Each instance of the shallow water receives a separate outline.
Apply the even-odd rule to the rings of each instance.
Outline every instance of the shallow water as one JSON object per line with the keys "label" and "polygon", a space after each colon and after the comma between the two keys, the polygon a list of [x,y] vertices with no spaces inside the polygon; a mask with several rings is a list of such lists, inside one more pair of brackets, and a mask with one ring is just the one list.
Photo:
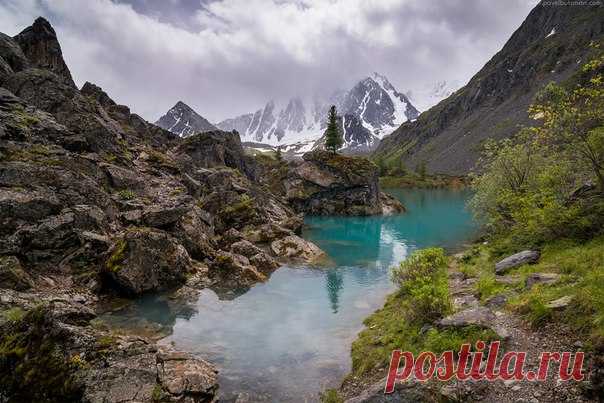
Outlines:
{"label": "shallow water", "polygon": [[198,300],[189,305],[173,306],[165,296],[147,297],[112,315],[108,320],[118,326],[132,326],[143,321],[148,327],[162,327],[172,333],[161,342],[174,344],[177,348],[195,353],[217,365],[220,370],[219,380],[221,393],[227,399],[244,392],[255,401],[287,402],[316,401],[319,390],[336,385],[350,369],[350,345],[362,327],[362,320],[382,305],[386,295],[394,289],[388,274],[391,266],[402,260],[414,249],[430,246],[441,246],[452,251],[471,238],[475,227],[464,205],[469,195],[467,191],[390,189],[390,193],[399,198],[409,210],[406,214],[390,217],[307,217],[304,237],[315,242],[329,254],[333,264],[326,268],[282,267],[273,274],[267,283],[256,285],[248,292],[230,301],[220,300],[211,290],[202,290]]}

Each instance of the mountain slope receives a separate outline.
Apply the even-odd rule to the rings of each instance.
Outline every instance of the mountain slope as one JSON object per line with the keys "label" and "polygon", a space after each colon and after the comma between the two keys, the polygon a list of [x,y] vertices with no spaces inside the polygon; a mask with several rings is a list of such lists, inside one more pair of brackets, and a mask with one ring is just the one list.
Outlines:
{"label": "mountain slope", "polygon": [[208,131],[217,130],[216,127],[207,120],[201,116],[190,107],[181,101],[178,101],[172,108],[155,123],[158,126],[182,137],[187,137],[196,133]]}
{"label": "mountain slope", "polygon": [[488,138],[500,139],[514,135],[520,125],[529,124],[527,109],[537,91],[550,81],[560,81],[569,77],[589,55],[591,41],[601,41],[604,30],[604,6],[548,6],[541,3],[534,8],[520,27],[511,37],[502,49],[462,88],[420,116],[416,121],[405,123],[391,135],[383,139],[375,153],[376,157],[391,162],[401,159],[411,168],[422,162],[426,162],[428,171],[432,173],[465,174],[473,167],[479,155],[481,142]]}
{"label": "mountain slope", "polygon": [[380,138],[392,131],[405,121],[416,119],[419,113],[406,96],[396,90],[386,77],[375,73],[371,76],[359,81],[350,91],[339,91],[326,98],[316,98],[306,101],[298,97],[291,98],[287,103],[281,106],[272,101],[268,102],[265,107],[255,112],[222,121],[216,125],[223,130],[236,130],[241,134],[242,140],[289,148],[293,146],[306,152],[319,144],[326,126],[325,120],[330,105],[336,105],[341,118],[342,131],[345,139],[344,150],[355,152],[367,152],[376,148]]}

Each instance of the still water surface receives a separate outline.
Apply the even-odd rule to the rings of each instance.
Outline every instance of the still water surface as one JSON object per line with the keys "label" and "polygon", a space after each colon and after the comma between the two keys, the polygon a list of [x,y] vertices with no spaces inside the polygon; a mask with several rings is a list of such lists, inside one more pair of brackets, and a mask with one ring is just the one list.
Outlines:
{"label": "still water surface", "polygon": [[389,217],[307,217],[304,238],[311,240],[327,252],[333,263],[324,268],[294,267],[285,266],[276,271],[266,283],[256,285],[248,292],[232,300],[221,300],[211,290],[203,290],[194,303],[176,307],[164,296],[147,297],[139,300],[127,308],[112,314],[107,320],[117,326],[133,326],[138,321],[166,328],[172,333],[161,342],[174,344],[177,348],[194,353],[218,366],[221,395],[228,400],[244,392],[252,401],[289,402],[317,401],[318,391],[335,386],[350,369],[350,345],[362,327],[362,320],[383,304],[386,295],[394,289],[389,277],[389,268],[402,260],[414,249],[438,245],[452,252],[472,237],[475,227],[465,205],[470,193],[462,190],[427,190],[389,189],[390,193],[400,199],[409,210],[406,214]]}

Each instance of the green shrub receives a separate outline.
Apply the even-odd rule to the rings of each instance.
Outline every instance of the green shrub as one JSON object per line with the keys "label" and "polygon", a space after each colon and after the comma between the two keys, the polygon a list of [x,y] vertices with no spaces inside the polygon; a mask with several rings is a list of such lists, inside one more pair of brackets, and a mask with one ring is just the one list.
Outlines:
{"label": "green shrub", "polygon": [[118,191],[118,195],[119,197],[124,200],[131,200],[135,198],[136,197],[135,193],[132,190],[126,189]]}
{"label": "green shrub", "polygon": [[392,269],[392,277],[394,282],[399,285],[401,293],[407,295],[413,302],[413,310],[409,312],[409,319],[414,319],[420,317],[426,318],[427,320],[436,319],[450,311],[450,304],[446,271],[447,259],[442,248],[430,248],[414,252],[396,268]]}

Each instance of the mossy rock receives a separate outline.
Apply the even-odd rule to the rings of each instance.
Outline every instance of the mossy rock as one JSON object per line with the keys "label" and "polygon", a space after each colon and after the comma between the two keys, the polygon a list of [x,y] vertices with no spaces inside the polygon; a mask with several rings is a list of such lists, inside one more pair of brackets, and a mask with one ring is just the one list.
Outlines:
{"label": "mossy rock", "polygon": [[74,402],[81,401],[83,387],[78,381],[76,373],[81,366],[78,360],[73,360],[59,347],[64,338],[60,330],[56,327],[47,307],[41,306],[28,311],[20,320],[6,322],[2,327],[0,333],[0,391],[12,401],[19,402]]}

